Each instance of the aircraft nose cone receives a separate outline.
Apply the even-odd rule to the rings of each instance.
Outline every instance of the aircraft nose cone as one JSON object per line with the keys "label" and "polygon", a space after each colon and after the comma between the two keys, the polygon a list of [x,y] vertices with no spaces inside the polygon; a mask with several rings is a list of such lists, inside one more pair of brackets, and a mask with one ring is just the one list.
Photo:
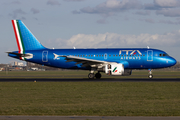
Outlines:
{"label": "aircraft nose cone", "polygon": [[172,66],[176,64],[178,62],[173,58],[172,57],[169,61],[169,62],[171,65]]}

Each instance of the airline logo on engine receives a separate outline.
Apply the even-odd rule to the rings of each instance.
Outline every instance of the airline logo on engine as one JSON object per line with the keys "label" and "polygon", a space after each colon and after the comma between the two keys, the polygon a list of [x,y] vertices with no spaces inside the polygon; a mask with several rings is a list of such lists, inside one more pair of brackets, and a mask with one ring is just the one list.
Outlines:
{"label": "airline logo on engine", "polygon": [[117,72],[118,71],[116,66],[113,71],[113,72]]}

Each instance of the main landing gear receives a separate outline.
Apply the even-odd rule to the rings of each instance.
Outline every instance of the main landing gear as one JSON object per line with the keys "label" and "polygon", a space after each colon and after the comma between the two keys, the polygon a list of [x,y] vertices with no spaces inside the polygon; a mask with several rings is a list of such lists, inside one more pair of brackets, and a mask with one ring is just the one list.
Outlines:
{"label": "main landing gear", "polygon": [[152,79],[153,78],[152,71],[151,69],[147,70],[149,71],[149,76],[148,74],[149,79]]}
{"label": "main landing gear", "polygon": [[95,76],[97,78],[95,79],[100,79],[101,77],[101,76],[100,72],[99,72],[95,74],[94,75],[94,71],[88,74],[88,76],[89,79],[94,79]]}
{"label": "main landing gear", "polygon": [[89,73],[88,76],[89,79],[94,79],[95,76],[94,73]]}
{"label": "main landing gear", "polygon": [[100,72],[99,72],[95,74],[96,79],[100,79],[101,77],[101,76]]}

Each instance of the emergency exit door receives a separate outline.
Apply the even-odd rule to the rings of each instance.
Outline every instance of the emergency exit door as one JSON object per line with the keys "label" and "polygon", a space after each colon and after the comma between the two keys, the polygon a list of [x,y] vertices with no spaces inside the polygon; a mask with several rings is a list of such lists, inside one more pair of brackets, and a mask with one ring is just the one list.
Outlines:
{"label": "emergency exit door", "polygon": [[42,54],[42,62],[48,62],[48,51],[43,51]]}
{"label": "emergency exit door", "polygon": [[148,50],[147,53],[147,61],[153,61],[153,50]]}

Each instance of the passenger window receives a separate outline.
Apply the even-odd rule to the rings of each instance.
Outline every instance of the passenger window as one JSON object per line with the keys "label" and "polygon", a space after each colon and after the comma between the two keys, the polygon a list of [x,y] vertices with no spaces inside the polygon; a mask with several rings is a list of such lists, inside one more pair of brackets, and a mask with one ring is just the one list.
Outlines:
{"label": "passenger window", "polygon": [[111,57],[111,55],[108,56]]}

